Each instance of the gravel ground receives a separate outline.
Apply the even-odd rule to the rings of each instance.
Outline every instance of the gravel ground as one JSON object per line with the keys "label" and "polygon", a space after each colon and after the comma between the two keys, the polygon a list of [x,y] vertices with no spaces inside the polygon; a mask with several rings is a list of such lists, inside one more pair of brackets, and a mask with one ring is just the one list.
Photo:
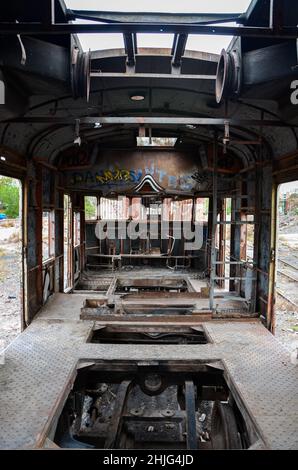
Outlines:
{"label": "gravel ground", "polygon": [[297,311],[294,311],[278,309],[276,313],[276,337],[280,343],[282,343],[287,350],[291,353],[298,349],[298,315]]}
{"label": "gravel ground", "polygon": [[[298,350],[298,309],[292,304],[287,302],[281,297],[277,295],[276,312],[276,337],[288,350],[291,353]],[[282,216],[280,220],[279,251],[281,259],[289,256],[291,261],[295,266],[298,265],[298,216],[294,217]],[[298,294],[298,285],[287,278],[278,274],[277,281],[277,286],[283,293],[297,304]],[[292,273],[293,277],[298,277],[298,270],[297,273]],[[281,264],[280,268],[284,269],[286,267]]]}
{"label": "gravel ground", "polygon": [[6,347],[21,331],[21,299],[20,292],[21,270],[21,243],[17,242],[10,243],[9,239],[17,238],[18,228],[8,228],[0,227],[0,320],[1,324],[0,333],[0,350]]}

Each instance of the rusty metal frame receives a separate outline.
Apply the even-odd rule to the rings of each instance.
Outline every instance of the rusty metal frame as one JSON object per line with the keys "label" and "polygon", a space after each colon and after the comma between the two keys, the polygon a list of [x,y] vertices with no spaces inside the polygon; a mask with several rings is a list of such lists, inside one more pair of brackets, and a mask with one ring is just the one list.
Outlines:
{"label": "rusty metal frame", "polygon": [[[187,117],[168,117],[140,116],[94,116],[92,117],[81,117],[79,120],[81,125],[94,125],[98,123],[103,125],[105,124],[141,126],[143,125],[172,126],[181,125],[185,126],[189,125],[200,126],[224,126],[228,124],[231,127],[235,126],[246,127],[244,126],[264,127],[297,128],[298,125],[296,125],[279,120],[251,119],[238,119],[225,117],[221,118]],[[26,116],[19,118],[11,119],[3,122],[24,123],[49,123],[47,122],[69,125],[73,125],[76,119],[64,118],[59,118],[48,116]],[[148,77],[152,78],[152,75],[148,75]]]}
{"label": "rusty metal frame", "polygon": [[[68,271],[67,278],[68,280],[66,288],[63,281],[63,287],[64,292],[69,292],[73,287],[73,229],[73,209],[72,198],[70,194],[64,191],[63,198],[63,208],[64,206],[64,196],[67,196],[69,198],[69,202],[67,210],[68,214],[67,216],[68,220],[68,229],[70,237],[67,243],[68,258],[67,263]],[[64,247],[64,242],[63,245],[63,280],[65,275],[64,268],[65,264],[64,259],[65,254]],[[65,220],[65,216],[63,216],[63,240],[64,238]]]}
{"label": "rusty metal frame", "polygon": [[[21,330],[23,331],[28,323],[29,319],[29,314],[28,291],[29,287],[28,282],[28,266],[27,262],[28,248],[28,179],[26,173],[26,166],[19,165],[15,162],[13,163],[9,160],[4,162],[0,161],[0,174],[9,177],[14,178],[19,180],[21,184],[22,204],[21,210],[22,230],[22,270],[21,277],[22,275],[21,294]],[[0,148],[2,155],[7,155],[12,157],[18,161],[22,161],[22,156],[12,151],[12,150],[1,145]]]}
{"label": "rusty metal frame", "polygon": [[269,27],[252,27],[214,26],[198,24],[176,23],[166,24],[168,23],[144,23],[140,22],[126,23],[96,24],[92,23],[88,24],[54,23],[50,24],[46,23],[33,23],[31,22],[9,23],[0,22],[0,33],[4,35],[14,35],[18,34],[27,35],[64,35],[71,34],[132,33],[184,34],[209,35],[264,38],[289,39],[296,39],[298,36],[298,29],[294,27],[281,27],[277,29]]}
{"label": "rusty metal frame", "polygon": [[218,166],[218,138],[217,133],[214,134],[213,149],[213,180],[212,205],[213,203],[212,212],[212,224],[211,247],[211,258],[210,285],[210,293],[209,300],[210,310],[214,311],[215,306],[214,303],[214,296],[216,272],[217,268],[216,264],[217,260],[216,243],[216,231],[218,227],[217,225],[218,203],[218,172],[217,174]]}
{"label": "rusty metal frame", "polygon": [[267,328],[275,335],[275,296],[277,292],[276,288],[277,266],[277,255],[278,233],[278,214],[277,216],[278,208],[278,186],[274,181],[272,191],[271,214],[271,223],[270,246],[270,262],[269,269],[268,292],[267,317]]}

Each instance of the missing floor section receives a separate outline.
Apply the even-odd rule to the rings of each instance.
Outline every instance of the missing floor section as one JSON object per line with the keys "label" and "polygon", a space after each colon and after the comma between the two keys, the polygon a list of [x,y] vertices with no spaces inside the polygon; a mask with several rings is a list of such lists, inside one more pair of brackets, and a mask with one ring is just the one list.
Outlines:
{"label": "missing floor section", "polygon": [[122,276],[120,277],[102,276],[84,272],[76,285],[74,292],[79,294],[81,291],[100,292],[109,292],[110,296],[112,294],[122,295],[120,294],[135,293],[157,292],[164,293],[182,293],[195,291],[194,290],[191,283],[186,277],[176,276],[154,276],[138,277],[134,278]]}
{"label": "missing floor section", "polygon": [[47,436],[60,448],[161,449],[247,449],[259,439],[247,412],[243,413],[238,397],[230,391],[222,364],[218,362],[204,363],[197,361],[158,361],[154,362],[122,361],[95,361],[78,370],[76,379],[62,411],[57,424]]}
{"label": "missing floor section", "polygon": [[122,299],[109,298],[95,299],[86,299],[83,303],[81,310],[81,314],[80,318],[84,320],[101,319],[107,316],[118,317],[122,318],[130,316],[143,317],[151,318],[155,316],[174,316],[191,315],[195,308],[196,297],[182,297],[188,295],[188,293],[180,293],[180,302],[178,302],[176,297],[170,297],[176,295],[171,293],[160,293],[158,297],[154,297],[154,293],[145,293],[143,294],[125,294]]}
{"label": "missing floor section", "polygon": [[188,284],[185,279],[181,278],[169,278],[171,277],[163,278],[154,277],[152,278],[126,279],[118,279],[116,286],[115,293],[119,294],[126,293],[149,292],[173,292],[175,293],[188,292],[189,290]]}
{"label": "missing floor section", "polygon": [[78,283],[77,283],[75,288],[74,293],[79,293],[83,291],[107,292],[108,289],[113,279],[112,277],[107,277],[97,276],[93,274],[91,275],[84,273],[80,278]]}
{"label": "missing floor section", "polygon": [[164,326],[152,327],[144,325],[140,326],[120,326],[108,325],[110,326],[99,327],[93,330],[89,342],[93,343],[108,344],[192,344],[196,345],[201,344],[207,344],[208,342],[206,335],[202,327],[168,326]]}

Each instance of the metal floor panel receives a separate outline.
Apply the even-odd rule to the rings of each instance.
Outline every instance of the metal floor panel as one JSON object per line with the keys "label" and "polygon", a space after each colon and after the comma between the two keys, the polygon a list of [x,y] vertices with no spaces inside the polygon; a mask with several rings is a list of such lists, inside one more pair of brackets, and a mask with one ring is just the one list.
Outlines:
{"label": "metal floor panel", "polygon": [[4,364],[0,366],[0,448],[5,449],[35,448],[41,446],[55,414],[63,405],[75,376],[76,366],[79,360],[90,361],[94,359],[113,360],[135,359],[142,360],[221,360],[226,370],[226,378],[230,386],[239,396],[246,410],[250,415],[266,448],[277,449],[298,449],[298,369],[290,363],[289,354],[259,322],[240,323],[236,322],[208,322],[203,325],[212,342],[206,345],[139,345],[137,351],[135,345],[111,345],[86,343],[94,322],[78,321],[83,295],[56,294],[29,328],[11,343],[4,353]]}

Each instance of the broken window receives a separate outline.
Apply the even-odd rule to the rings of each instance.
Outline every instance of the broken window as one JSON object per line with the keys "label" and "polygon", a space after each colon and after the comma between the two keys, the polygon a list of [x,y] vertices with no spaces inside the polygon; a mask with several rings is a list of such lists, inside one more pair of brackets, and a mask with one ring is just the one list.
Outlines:
{"label": "broken window", "polygon": [[197,198],[195,202],[195,222],[208,222],[209,202],[209,198]]}
{"label": "broken window", "polygon": [[176,143],[177,139],[178,138],[164,137],[137,137],[137,146],[140,147],[146,147],[150,146],[155,147],[174,147]]}
{"label": "broken window", "polygon": [[55,210],[49,211],[43,211],[42,220],[42,258],[43,262],[55,256]]}
{"label": "broken window", "polygon": [[120,196],[116,199],[108,198],[100,198],[100,218],[104,220],[126,220],[128,212],[128,199],[124,196]]}
{"label": "broken window", "polygon": [[174,200],[169,198],[165,198],[163,202],[163,220],[168,220],[176,222],[177,221],[191,221],[192,219],[193,199],[179,200]]}
{"label": "broken window", "polygon": [[142,198],[135,197],[137,198],[131,198],[131,203],[129,207],[129,211],[128,213],[129,217],[133,220],[146,220],[146,209],[142,203]]}

